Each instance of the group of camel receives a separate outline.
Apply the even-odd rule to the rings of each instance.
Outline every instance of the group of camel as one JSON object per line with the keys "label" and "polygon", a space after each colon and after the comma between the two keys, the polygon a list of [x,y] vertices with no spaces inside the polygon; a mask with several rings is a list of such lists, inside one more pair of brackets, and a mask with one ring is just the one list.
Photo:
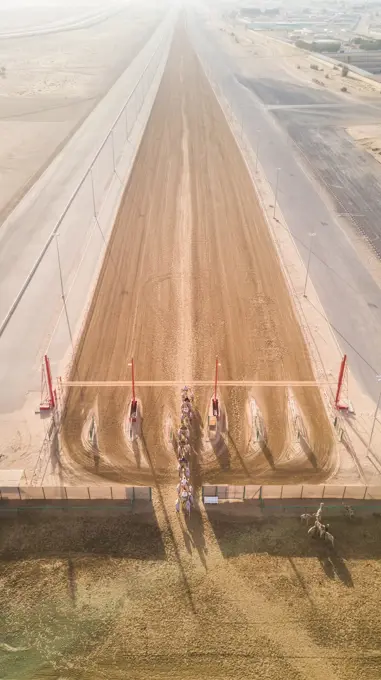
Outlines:
{"label": "group of camel", "polygon": [[181,391],[181,420],[180,427],[177,434],[178,438],[178,448],[177,450],[178,460],[179,482],[177,488],[176,511],[180,513],[180,509],[189,517],[194,502],[193,493],[193,488],[190,482],[190,468],[189,461],[191,449],[190,440],[193,415],[193,403],[194,399],[193,394],[189,387],[185,386]]}
{"label": "group of camel", "polygon": [[[328,531],[329,527],[329,523],[325,524],[321,522],[324,505],[321,501],[319,508],[315,514],[304,513],[300,517],[301,521],[308,527],[312,520],[314,522],[312,527],[308,529],[308,535],[313,538],[317,537],[329,543],[334,548],[334,536]],[[355,513],[352,507],[348,505],[344,505],[343,507],[345,515],[351,522],[354,519]]]}
{"label": "group of camel", "polygon": [[332,534],[328,531],[329,524],[324,524],[321,522],[324,504],[325,503],[321,502],[319,508],[315,514],[311,514],[307,513],[301,515],[301,521],[305,523],[308,527],[311,521],[315,521],[312,527],[308,529],[308,536],[315,538],[317,537],[328,542],[333,548],[334,544],[334,538]]}

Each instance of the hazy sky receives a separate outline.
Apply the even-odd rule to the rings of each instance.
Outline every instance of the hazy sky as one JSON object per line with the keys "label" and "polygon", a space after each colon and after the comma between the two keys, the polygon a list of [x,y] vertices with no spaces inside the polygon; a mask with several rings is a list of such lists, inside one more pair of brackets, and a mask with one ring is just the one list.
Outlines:
{"label": "hazy sky", "polygon": [[45,8],[52,8],[57,7],[61,8],[66,7],[86,8],[91,7],[105,7],[117,4],[126,4],[132,1],[130,0],[0,0],[0,11],[5,10],[14,10],[26,8],[34,9]]}

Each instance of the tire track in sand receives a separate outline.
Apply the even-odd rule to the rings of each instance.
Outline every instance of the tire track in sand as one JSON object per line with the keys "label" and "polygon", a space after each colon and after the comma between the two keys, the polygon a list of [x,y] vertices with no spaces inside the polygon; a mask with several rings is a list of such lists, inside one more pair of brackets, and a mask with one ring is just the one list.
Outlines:
{"label": "tire track in sand", "polygon": [[[313,373],[308,352],[268,229],[240,151],[182,27],[177,28],[165,72],[118,216],[75,361],[81,377],[96,380],[128,379],[128,359],[134,355],[138,377],[152,380],[182,378],[210,376],[216,354],[220,354],[226,379],[313,379]],[[264,414],[269,435],[269,460],[254,460],[248,456],[244,413],[248,390],[224,390],[230,428],[224,462],[217,456],[201,469],[199,477],[212,482],[246,483],[260,472],[262,479],[287,481],[298,479],[320,481],[328,476],[332,463],[333,434],[318,389],[298,388],[294,393],[303,411],[309,430],[317,466],[307,461],[283,461],[283,454],[287,441],[286,395],[282,387],[254,393]],[[151,471],[140,468],[124,440],[123,425],[130,393],[125,389],[70,391],[63,429],[65,448],[76,464],[91,473],[95,464],[81,446],[81,428],[96,398],[100,415],[100,438],[111,465],[101,464],[95,474],[109,480],[133,483],[149,483]],[[163,423],[169,411],[175,422],[178,417],[178,396],[174,390],[165,390],[160,398],[155,388],[145,388],[139,393],[144,409],[144,439],[157,475],[162,481],[176,480],[175,458],[163,440]],[[201,414],[206,413],[210,394],[202,390],[198,396]]]}

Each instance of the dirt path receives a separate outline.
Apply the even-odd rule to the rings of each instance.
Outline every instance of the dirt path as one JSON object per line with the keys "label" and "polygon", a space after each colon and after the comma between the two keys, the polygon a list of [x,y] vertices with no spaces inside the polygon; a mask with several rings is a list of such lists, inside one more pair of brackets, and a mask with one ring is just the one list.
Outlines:
{"label": "dirt path", "polygon": [[[129,378],[128,360],[133,354],[140,380],[210,378],[216,353],[220,356],[225,379],[312,379],[313,375],[307,350],[260,207],[257,202],[248,172],[229,128],[183,30],[178,28],[158,96],[120,209],[87,322],[78,350],[72,377],[83,380],[116,380]],[[139,395],[143,405],[143,436],[141,445],[130,446],[125,435],[125,421],[130,394],[127,389],[71,389],[63,430],[64,446],[74,463],[81,469],[106,479],[134,483],[152,483],[148,455],[160,480],[175,479],[175,457],[163,438],[165,420],[170,416],[177,422],[178,396],[170,391],[146,387]],[[230,426],[221,450],[206,454],[202,445],[202,427],[207,415],[210,393],[202,389],[195,395],[201,421],[196,443],[199,480],[240,482],[261,474],[263,479],[323,479],[332,467],[332,434],[318,389],[296,389],[295,395],[307,423],[313,459],[288,460],[289,440],[286,391],[282,388],[266,389],[254,393],[265,417],[269,437],[267,450],[257,457],[248,454],[248,428],[245,413],[248,391],[241,389],[224,390],[222,396]],[[82,426],[91,408],[97,413],[101,454],[97,461],[81,440]]]}

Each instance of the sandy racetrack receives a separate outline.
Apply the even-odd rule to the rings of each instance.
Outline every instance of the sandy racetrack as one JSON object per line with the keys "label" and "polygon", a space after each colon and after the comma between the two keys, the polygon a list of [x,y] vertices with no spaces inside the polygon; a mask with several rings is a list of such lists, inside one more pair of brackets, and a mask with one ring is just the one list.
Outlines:
{"label": "sandy racetrack", "polygon": [[[139,380],[185,380],[212,378],[215,354],[221,358],[224,379],[311,380],[313,376],[308,351],[292,305],[271,238],[238,147],[182,27],[177,29],[166,69],[128,187],[125,192],[72,371],[71,380],[125,380],[129,378],[128,360],[134,355]],[[194,440],[197,479],[235,483],[255,478],[289,481],[300,478],[318,481],[328,476],[333,464],[333,437],[319,391],[315,388],[296,388],[293,393],[305,418],[311,450],[297,457],[290,456],[290,436],[287,411],[287,396],[285,388],[264,388],[254,394],[266,421],[269,441],[263,451],[253,456],[248,447],[247,390],[235,388],[221,392],[229,429],[215,450],[205,447],[203,432],[211,393],[206,389],[195,392],[200,424]],[[130,391],[123,388],[70,388],[63,426],[63,441],[66,452],[79,470],[110,480],[137,483],[170,481],[175,474],[175,457],[164,437],[166,419],[177,420],[178,397],[173,389],[144,388],[138,395],[143,407],[143,435],[140,442],[130,446],[124,431]],[[91,410],[96,414],[100,454],[96,459],[83,443],[83,425]]]}

